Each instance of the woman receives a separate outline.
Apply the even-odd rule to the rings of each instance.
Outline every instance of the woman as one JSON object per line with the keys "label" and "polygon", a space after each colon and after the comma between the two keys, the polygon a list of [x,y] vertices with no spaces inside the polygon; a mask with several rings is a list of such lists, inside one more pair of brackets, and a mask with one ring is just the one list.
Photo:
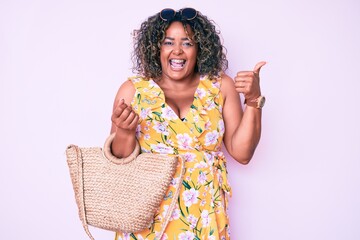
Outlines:
{"label": "woman", "polygon": [[[204,15],[192,8],[187,8],[177,11],[166,9],[144,21],[135,35],[134,67],[139,76],[130,79],[121,85],[114,101],[111,133],[116,132],[112,145],[112,153],[118,157],[127,157],[133,150],[137,139],[143,152],[176,154],[185,160],[186,170],[178,201],[162,239],[229,239],[229,222],[227,212],[227,198],[231,192],[227,179],[226,162],[221,149],[222,139],[229,154],[239,163],[246,164],[250,161],[260,138],[261,126],[261,108],[264,103],[259,84],[259,70],[266,62],[259,62],[252,71],[243,71],[238,73],[234,80],[224,73],[227,67],[227,60],[218,34],[213,23]],[[129,234],[117,233],[115,239],[157,239],[164,216],[175,188],[171,184],[151,227],[140,233]],[[238,93],[243,93],[247,106],[243,112]]]}

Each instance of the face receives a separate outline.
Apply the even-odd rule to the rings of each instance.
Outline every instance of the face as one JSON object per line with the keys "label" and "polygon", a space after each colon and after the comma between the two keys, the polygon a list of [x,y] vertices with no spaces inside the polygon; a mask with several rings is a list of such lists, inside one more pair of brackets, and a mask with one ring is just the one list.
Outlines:
{"label": "face", "polygon": [[194,74],[194,70],[196,65],[196,60],[198,48],[196,43],[191,39],[194,33],[191,29],[191,27],[187,25],[187,32],[185,31],[182,23],[178,22],[173,22],[166,31],[166,35],[164,40],[161,44],[160,54],[160,58],[162,69],[162,78],[169,78],[173,80],[180,80],[185,78],[190,77]]}

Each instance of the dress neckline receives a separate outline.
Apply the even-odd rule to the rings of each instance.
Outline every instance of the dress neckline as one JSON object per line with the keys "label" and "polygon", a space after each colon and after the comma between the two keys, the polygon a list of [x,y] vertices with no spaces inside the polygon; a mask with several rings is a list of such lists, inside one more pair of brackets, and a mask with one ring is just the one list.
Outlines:
{"label": "dress neckline", "polygon": [[196,104],[195,102],[198,97],[198,91],[201,87],[201,83],[204,79],[200,76],[198,85],[197,86],[195,89],[195,90],[192,103],[187,107],[186,108],[186,114],[181,118],[174,110],[166,101],[166,97],[164,92],[162,88],[157,84],[157,82],[152,79],[148,80],[152,82],[152,84],[159,88],[160,93],[163,97],[164,101],[164,104],[177,116],[177,120],[178,119],[182,122],[187,119],[189,114],[190,114],[192,108],[196,106],[195,104]]}

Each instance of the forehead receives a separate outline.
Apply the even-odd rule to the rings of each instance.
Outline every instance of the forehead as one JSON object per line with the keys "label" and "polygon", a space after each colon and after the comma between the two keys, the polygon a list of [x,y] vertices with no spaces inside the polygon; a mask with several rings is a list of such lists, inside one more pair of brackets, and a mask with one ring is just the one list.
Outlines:
{"label": "forehead", "polygon": [[184,29],[183,23],[176,21],[170,24],[166,31],[166,36],[171,36],[173,37],[177,35],[182,36],[190,37],[191,38],[194,34],[193,30],[191,28],[187,23],[186,25],[186,29]]}

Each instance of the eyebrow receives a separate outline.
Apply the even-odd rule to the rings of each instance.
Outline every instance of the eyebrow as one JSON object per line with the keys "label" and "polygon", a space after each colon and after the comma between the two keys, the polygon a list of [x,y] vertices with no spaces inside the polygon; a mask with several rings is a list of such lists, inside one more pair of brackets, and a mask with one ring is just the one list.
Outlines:
{"label": "eyebrow", "polygon": [[[171,37],[170,37],[166,37],[164,38],[170,40],[174,41],[176,39]],[[181,38],[181,40],[187,40],[191,41],[191,39],[187,37],[185,38]]]}

